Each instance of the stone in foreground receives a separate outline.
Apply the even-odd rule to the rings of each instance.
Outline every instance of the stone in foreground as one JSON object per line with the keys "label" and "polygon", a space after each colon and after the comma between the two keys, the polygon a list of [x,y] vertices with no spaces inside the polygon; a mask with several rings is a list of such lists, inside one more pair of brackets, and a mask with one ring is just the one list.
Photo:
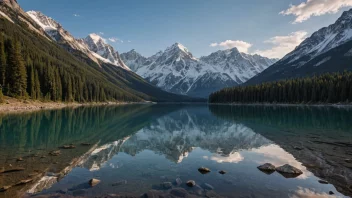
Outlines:
{"label": "stone in foreground", "polygon": [[257,167],[260,171],[261,171],[265,173],[270,174],[276,171],[274,170],[276,169],[275,166],[270,163],[266,163]]}
{"label": "stone in foreground", "polygon": [[196,182],[193,180],[189,180],[189,182],[188,180],[186,184],[188,185],[186,186],[193,187],[196,185]]}
{"label": "stone in foreground", "polygon": [[93,187],[100,183],[100,180],[96,179],[92,178],[94,179],[92,179],[89,181],[89,185]]}
{"label": "stone in foreground", "polygon": [[304,173],[299,169],[292,166],[288,164],[286,164],[282,166],[276,168],[276,171],[280,173],[285,177],[288,178],[294,178]]}
{"label": "stone in foreground", "polygon": [[202,167],[197,170],[202,174],[206,174],[212,171],[208,168]]}
{"label": "stone in foreground", "polygon": [[226,171],[222,170],[220,170],[219,173],[223,175],[224,174],[226,174]]}

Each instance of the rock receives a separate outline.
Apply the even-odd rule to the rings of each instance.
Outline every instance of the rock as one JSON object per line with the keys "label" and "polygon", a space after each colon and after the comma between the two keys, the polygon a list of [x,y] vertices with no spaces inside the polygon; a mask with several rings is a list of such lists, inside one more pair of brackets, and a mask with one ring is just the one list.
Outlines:
{"label": "rock", "polygon": [[266,163],[257,167],[258,169],[264,172],[268,173],[272,172],[271,173],[275,171],[275,166],[270,163]]}
{"label": "rock", "polygon": [[204,189],[198,185],[195,185],[192,189],[193,194],[199,195],[199,196],[203,195],[204,191]]}
{"label": "rock", "polygon": [[4,192],[11,188],[13,186],[2,186],[4,187],[0,188],[0,192]]}
{"label": "rock", "polygon": [[89,185],[93,187],[100,183],[100,180],[96,179],[92,178],[94,179],[92,179],[89,181]]}
{"label": "rock", "polygon": [[204,189],[209,190],[214,190],[214,187],[211,185],[207,183],[205,183],[202,185]]}
{"label": "rock", "polygon": [[319,180],[318,182],[322,184],[329,184],[327,181],[323,180]]}
{"label": "rock", "polygon": [[169,189],[172,188],[172,183],[170,182],[165,182],[161,184],[161,187],[165,189]]}
{"label": "rock", "polygon": [[181,188],[175,188],[171,190],[170,193],[172,195],[178,197],[187,197],[188,193],[185,189]]}
{"label": "rock", "polygon": [[117,186],[127,184],[127,180],[122,180],[117,182],[116,182],[111,185],[113,186]]}
{"label": "rock", "polygon": [[277,172],[285,174],[289,174],[293,176],[297,175],[296,176],[303,174],[304,173],[300,170],[299,169],[287,164],[284,165],[279,167],[278,167],[275,169]]}
{"label": "rock", "polygon": [[352,163],[352,159],[345,159],[345,162],[350,163]]}
{"label": "rock", "polygon": [[182,184],[182,180],[180,178],[176,178],[175,182],[177,186],[180,186]]}
{"label": "rock", "polygon": [[61,151],[59,150],[55,150],[57,151],[52,151],[48,154],[52,156],[57,156],[61,154]]}
{"label": "rock", "polygon": [[205,196],[205,197],[214,198],[219,198],[222,197],[213,191],[206,191]]}
{"label": "rock", "polygon": [[72,145],[64,145],[61,147],[59,148],[64,149],[72,149],[77,148],[75,146],[71,144]]}
{"label": "rock", "polygon": [[23,161],[23,157],[22,159],[21,157],[16,160],[18,161]]}
{"label": "rock", "polygon": [[1,173],[5,172],[5,168],[3,167],[0,168],[0,173]]}
{"label": "rock", "polygon": [[329,195],[333,195],[334,193],[335,192],[329,191]]}
{"label": "rock", "polygon": [[33,179],[25,179],[27,180],[22,180],[15,184],[16,185],[21,185],[29,183],[33,181]]}
{"label": "rock", "polygon": [[220,170],[219,173],[222,174],[226,174],[226,171],[222,170]]}
{"label": "rock", "polygon": [[16,172],[25,170],[25,168],[19,167],[16,168],[13,168],[5,170],[1,170],[3,171],[1,172],[0,173],[3,173]]}
{"label": "rock", "polygon": [[189,180],[189,182],[188,180],[186,184],[188,185],[186,186],[193,187],[196,185],[196,182],[193,180]]}
{"label": "rock", "polygon": [[206,174],[212,171],[208,168],[202,167],[197,170],[202,174]]}

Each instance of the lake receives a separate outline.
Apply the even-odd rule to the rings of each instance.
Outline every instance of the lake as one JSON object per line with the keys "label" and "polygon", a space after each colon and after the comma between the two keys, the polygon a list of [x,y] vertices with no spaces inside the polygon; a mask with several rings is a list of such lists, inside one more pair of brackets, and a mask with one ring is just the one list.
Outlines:
{"label": "lake", "polygon": [[[326,107],[282,106],[240,106],[188,104],[161,104],[159,105],[137,105],[85,107],[6,115],[0,115],[0,173],[0,189],[5,187],[6,191],[0,193],[0,197],[128,197],[313,197],[347,197],[352,195],[352,108]],[[259,171],[257,167],[265,163],[270,163],[276,166],[290,164],[304,173],[296,177],[286,177],[278,172],[266,173]],[[101,182],[92,188],[88,183],[93,177]],[[198,170],[201,166],[212,170],[207,174],[201,174]],[[189,187],[185,184],[190,180],[194,180],[197,186]],[[329,184],[319,183],[322,179]],[[222,169],[227,174],[219,174]]]}

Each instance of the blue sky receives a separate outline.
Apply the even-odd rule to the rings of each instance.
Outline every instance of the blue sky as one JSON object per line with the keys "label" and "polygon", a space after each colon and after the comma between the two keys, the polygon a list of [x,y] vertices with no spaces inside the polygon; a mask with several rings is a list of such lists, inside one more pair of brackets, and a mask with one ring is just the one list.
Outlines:
{"label": "blue sky", "polygon": [[[17,0],[25,11],[33,10],[40,11],[61,23],[65,29],[72,33],[77,38],[85,37],[90,33],[105,33],[101,36],[105,38],[115,38],[115,42],[109,41],[120,53],[135,49],[143,55],[148,56],[155,54],[158,50],[162,50],[176,42],[180,42],[185,46],[197,57],[210,54],[215,51],[236,46],[242,51],[249,53],[258,53],[265,56],[274,57],[281,57],[303,39],[315,31],[334,22],[340,16],[342,12],[349,9],[352,4],[350,0],[307,0],[247,0],[111,0],[101,0],[97,1],[81,0],[62,0],[58,1],[38,0]],[[290,5],[295,6],[303,4],[303,8],[294,7],[289,10]],[[286,15],[278,13],[285,11]],[[321,8],[322,1],[325,7]]]}

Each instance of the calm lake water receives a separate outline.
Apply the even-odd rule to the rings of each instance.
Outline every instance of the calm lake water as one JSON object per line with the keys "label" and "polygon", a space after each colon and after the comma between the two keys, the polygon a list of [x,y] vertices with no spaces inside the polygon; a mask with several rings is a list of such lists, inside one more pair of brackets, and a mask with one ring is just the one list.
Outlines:
{"label": "calm lake water", "polygon": [[[281,197],[346,197],[352,195],[352,152],[352,109],[331,107],[292,107],[182,105],[127,105],[121,106],[86,107],[0,116],[0,170],[10,170],[16,168],[24,168],[24,170],[0,174],[0,187],[11,186],[6,192],[0,192],[0,197],[44,197],[54,195],[58,197],[116,197],[120,196],[137,197],[149,192],[145,197],[178,197]],[[268,162],[276,166],[289,164],[302,170],[303,174],[295,178],[287,178],[277,172],[266,174],[258,170],[257,166]],[[100,183],[92,188],[87,182],[93,178],[100,179]],[[201,167],[208,167],[212,172],[203,175],[197,170]],[[187,180],[194,180],[197,185],[192,188],[186,186]],[[76,146],[72,149],[63,149],[58,147],[72,144]],[[60,150],[59,154],[53,156],[50,152]],[[179,186],[175,182],[177,178],[183,181]],[[329,184],[318,183],[321,179],[326,180]],[[217,173],[221,170],[227,171],[224,175]],[[335,194],[329,196],[330,191]]]}

